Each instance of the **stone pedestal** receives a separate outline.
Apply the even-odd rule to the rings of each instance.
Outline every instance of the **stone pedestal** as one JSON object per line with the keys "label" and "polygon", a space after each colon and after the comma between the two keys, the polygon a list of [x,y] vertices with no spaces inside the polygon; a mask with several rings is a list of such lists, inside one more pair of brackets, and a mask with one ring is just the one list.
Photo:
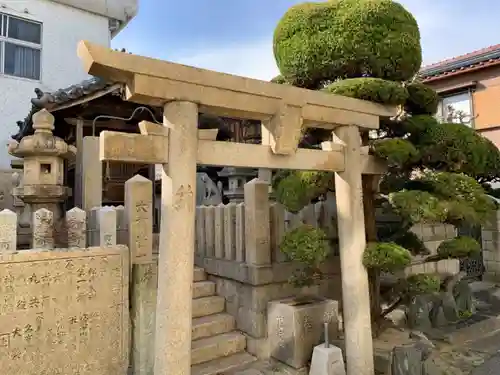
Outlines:
{"label": "stone pedestal", "polygon": [[314,348],[310,369],[309,375],[346,375],[345,366],[341,349],[335,346],[330,345],[330,346],[326,348],[324,344],[320,344]]}
{"label": "stone pedestal", "polygon": [[268,334],[271,356],[297,369],[304,367],[310,360],[314,347],[322,341],[324,323],[329,321],[329,334],[332,339],[338,337],[338,301],[310,297],[310,298],[301,300],[293,298],[269,303],[268,310]]}

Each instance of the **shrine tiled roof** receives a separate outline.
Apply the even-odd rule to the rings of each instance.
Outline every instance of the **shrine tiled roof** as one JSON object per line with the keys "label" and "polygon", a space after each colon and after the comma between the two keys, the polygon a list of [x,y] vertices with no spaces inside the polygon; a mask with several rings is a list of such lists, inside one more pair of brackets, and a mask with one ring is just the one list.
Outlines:
{"label": "shrine tiled roof", "polygon": [[44,92],[38,88],[34,90],[36,97],[31,99],[31,108],[28,114],[23,121],[17,121],[17,125],[19,129],[18,133],[12,135],[12,139],[19,141],[25,136],[33,133],[32,124],[32,115],[42,109],[46,109],[52,112],[63,107],[68,107],[72,105],[80,104],[87,98],[94,98],[100,94],[104,95],[112,92],[121,90],[121,86],[113,82],[108,82],[96,77],[91,78],[65,88],[60,89],[54,92]]}
{"label": "shrine tiled roof", "polygon": [[492,46],[475,51],[433,64],[425,66],[420,70],[419,75],[423,82],[429,82],[478,70],[497,65],[500,65],[500,44]]}

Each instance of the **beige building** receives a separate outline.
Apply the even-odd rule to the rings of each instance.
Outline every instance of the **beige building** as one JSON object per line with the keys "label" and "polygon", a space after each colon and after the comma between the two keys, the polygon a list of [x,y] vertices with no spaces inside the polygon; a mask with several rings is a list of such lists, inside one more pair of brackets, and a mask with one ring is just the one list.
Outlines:
{"label": "beige building", "polygon": [[498,146],[500,146],[500,107],[496,104],[500,98],[500,44],[449,59],[422,68],[420,74],[424,82],[436,90],[442,99],[438,112],[438,116],[447,119],[450,107],[465,114],[465,120],[471,126],[488,138]]}

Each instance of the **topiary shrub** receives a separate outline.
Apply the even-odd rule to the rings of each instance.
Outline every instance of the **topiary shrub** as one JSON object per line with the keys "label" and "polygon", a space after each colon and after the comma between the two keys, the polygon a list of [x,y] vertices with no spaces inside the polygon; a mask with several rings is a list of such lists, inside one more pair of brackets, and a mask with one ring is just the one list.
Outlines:
{"label": "topiary shrub", "polygon": [[287,84],[287,82],[285,78],[281,75],[279,75],[271,79],[272,84],[273,83],[282,84]]}
{"label": "topiary shrub", "polygon": [[411,263],[411,255],[408,250],[394,243],[380,242],[376,243],[369,243],[366,248],[363,255],[363,263],[366,268],[371,269],[375,269],[384,272],[389,272],[391,273],[398,270],[403,269]]}
{"label": "topiary shrub", "polygon": [[479,243],[474,239],[470,237],[466,236],[461,236],[448,240],[443,241],[439,246],[437,252],[439,257],[444,259],[449,258],[461,258],[468,257],[480,253],[481,247]]}
{"label": "topiary shrub", "polygon": [[275,197],[278,202],[282,204],[291,212],[295,213],[299,211],[313,199],[326,192],[333,183],[334,176],[333,172],[299,171],[288,171],[273,179],[273,188],[275,193]]}
{"label": "topiary shrub", "polygon": [[414,223],[421,222],[443,222],[447,217],[447,213],[446,208],[437,197],[427,191],[411,190],[403,190],[389,194],[389,201],[394,211],[395,212],[407,220]]}
{"label": "topiary shrub", "polygon": [[372,144],[372,149],[375,155],[383,159],[387,160],[389,166],[401,166],[405,164],[415,162],[419,157],[419,152],[412,143],[407,140],[398,138],[390,138],[377,141]]}
{"label": "topiary shrub", "polygon": [[433,89],[426,85],[422,83],[418,82],[414,82],[407,85],[408,97],[405,106],[406,111],[414,115],[434,115],[437,111],[439,103],[439,98],[437,94]]}
{"label": "topiary shrub", "polygon": [[274,55],[281,74],[293,85],[317,89],[324,81],[331,81],[341,78],[355,78],[365,76],[397,81],[409,80],[418,72],[422,61],[419,29],[415,18],[400,4],[391,0],[333,0],[326,2],[300,4],[289,9],[279,22],[274,33]]}
{"label": "topiary shrub", "polygon": [[496,202],[488,196],[482,186],[473,178],[463,174],[446,172],[425,172],[418,178],[408,182],[405,188],[412,189],[423,190],[431,194],[439,200],[439,206],[446,214],[444,221],[456,225],[465,222],[478,225],[486,221],[497,208]]}
{"label": "topiary shrub", "polygon": [[465,125],[454,123],[432,124],[430,121],[425,124],[428,125],[417,134],[413,135],[409,138],[417,147],[422,157],[422,161],[428,168],[437,169],[446,169],[460,173],[464,173],[474,178],[480,182],[484,180],[490,181],[498,178],[500,169],[500,155],[495,145],[489,140],[482,136],[473,129]]}
{"label": "topiary shrub", "polygon": [[324,90],[331,93],[379,103],[389,105],[401,105],[405,103],[408,97],[408,94],[404,86],[398,82],[390,81],[377,78],[363,77],[361,78],[356,78],[340,80],[334,82],[326,86]]}
{"label": "topiary shrub", "polygon": [[418,141],[420,133],[431,127],[438,126],[440,125],[436,118],[430,115],[411,115],[413,116],[406,117],[403,121],[398,124],[404,131],[406,133],[410,133],[412,136],[412,141]]}
{"label": "topiary shrub", "polygon": [[288,259],[298,262],[302,266],[292,276],[289,281],[293,285],[300,287],[314,284],[321,276],[319,267],[326,259],[330,252],[330,246],[325,232],[318,228],[308,225],[303,224],[285,234],[280,245],[280,251],[284,253]]}
{"label": "topiary shrub", "polygon": [[441,285],[441,279],[439,275],[429,274],[416,274],[409,276],[406,280],[406,292],[409,296],[413,296],[432,293],[440,291]]}

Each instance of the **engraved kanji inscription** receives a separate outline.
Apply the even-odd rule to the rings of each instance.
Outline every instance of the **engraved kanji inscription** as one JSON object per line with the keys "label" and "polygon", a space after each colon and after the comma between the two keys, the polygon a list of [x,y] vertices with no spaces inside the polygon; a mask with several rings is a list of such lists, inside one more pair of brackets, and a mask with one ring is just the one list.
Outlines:
{"label": "engraved kanji inscription", "polygon": [[114,247],[107,250],[74,251],[80,256],[67,255],[72,253],[54,253],[13,254],[14,259],[0,260],[0,283],[2,290],[0,297],[0,367],[5,374],[43,374],[116,375],[125,373],[127,367],[128,331],[128,266],[125,249],[121,254]]}

